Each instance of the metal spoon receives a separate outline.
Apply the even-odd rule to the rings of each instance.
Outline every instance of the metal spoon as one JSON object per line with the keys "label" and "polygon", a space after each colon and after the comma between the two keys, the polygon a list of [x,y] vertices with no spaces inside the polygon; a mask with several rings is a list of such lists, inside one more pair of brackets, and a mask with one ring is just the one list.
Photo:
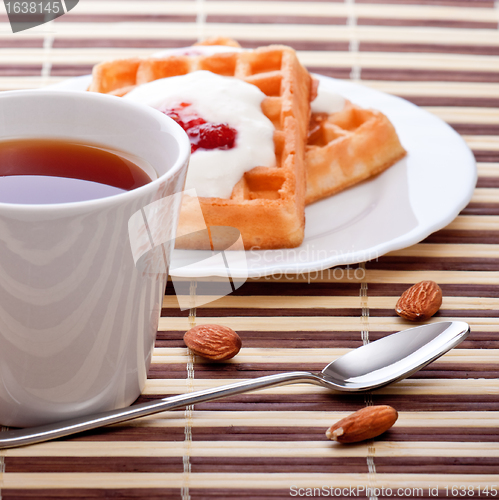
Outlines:
{"label": "metal spoon", "polygon": [[0,432],[0,449],[10,448],[44,441],[164,411],[272,386],[306,382],[323,386],[329,389],[351,392],[371,390],[405,378],[433,361],[457,345],[468,336],[470,329],[468,324],[459,321],[430,324],[409,329],[390,335],[353,350],[329,364],[319,373],[300,371],[271,375],[219,387],[171,397],[93,415],[85,416],[37,427]]}

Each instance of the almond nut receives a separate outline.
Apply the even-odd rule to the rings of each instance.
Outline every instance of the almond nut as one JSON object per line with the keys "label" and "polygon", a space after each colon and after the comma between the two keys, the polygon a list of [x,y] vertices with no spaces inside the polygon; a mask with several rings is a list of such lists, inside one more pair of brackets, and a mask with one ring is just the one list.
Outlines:
{"label": "almond nut", "polygon": [[207,324],[194,327],[185,333],[184,338],[185,344],[197,355],[213,360],[227,360],[232,358],[241,350],[242,343],[240,338],[235,331],[228,327],[214,324]]}
{"label": "almond nut", "polygon": [[408,289],[404,292],[397,302],[395,310],[398,315],[405,319],[412,321],[426,321],[438,311],[442,303],[442,291],[438,284],[433,281],[421,281]]}
{"label": "almond nut", "polygon": [[350,415],[339,421],[328,429],[326,433],[327,438],[342,443],[352,443],[371,439],[387,431],[396,421],[398,417],[397,411],[390,406],[384,405],[378,406],[370,406],[362,409]]}

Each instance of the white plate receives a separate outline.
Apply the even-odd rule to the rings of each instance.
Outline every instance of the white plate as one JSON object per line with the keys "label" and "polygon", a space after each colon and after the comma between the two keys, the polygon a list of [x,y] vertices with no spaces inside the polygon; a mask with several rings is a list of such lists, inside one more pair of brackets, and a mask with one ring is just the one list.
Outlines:
{"label": "white plate", "polygon": [[[476,164],[473,155],[461,137],[443,121],[405,100],[353,83],[317,75],[320,80],[320,87],[327,91],[338,92],[357,105],[378,109],[389,117],[396,129],[402,144],[409,153],[404,159],[377,177],[329,198],[322,200],[307,207],[305,237],[301,246],[294,249],[248,251],[230,260],[229,274],[236,278],[257,277],[288,274],[292,275],[322,270],[332,266],[359,263],[414,244],[451,222],[470,200],[476,183]],[[177,276],[193,277],[200,276],[227,276],[227,269],[223,259],[209,259],[204,266],[202,261],[211,256],[210,252],[176,251],[173,267]],[[55,90],[85,90],[90,82],[90,75],[67,80],[51,87]],[[182,265],[193,262],[193,258],[199,263],[190,271]]]}

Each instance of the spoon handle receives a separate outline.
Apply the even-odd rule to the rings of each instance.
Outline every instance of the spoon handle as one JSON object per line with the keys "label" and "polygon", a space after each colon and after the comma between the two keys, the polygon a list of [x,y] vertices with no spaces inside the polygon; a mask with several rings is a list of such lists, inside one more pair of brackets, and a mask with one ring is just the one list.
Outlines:
{"label": "spoon handle", "polygon": [[180,395],[135,405],[129,407],[76,418],[41,426],[0,432],[0,449],[10,448],[47,441],[53,439],[137,418],[168,410],[172,410],[184,406],[222,398],[241,393],[273,386],[304,382],[320,384],[320,378],[309,372],[287,372],[238,382],[223,386]]}

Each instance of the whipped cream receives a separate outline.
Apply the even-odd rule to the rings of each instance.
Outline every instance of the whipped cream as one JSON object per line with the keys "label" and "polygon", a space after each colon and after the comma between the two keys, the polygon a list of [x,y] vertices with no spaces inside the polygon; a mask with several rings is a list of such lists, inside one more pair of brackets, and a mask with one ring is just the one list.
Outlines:
{"label": "whipped cream", "polygon": [[319,84],[317,96],[311,103],[311,109],[313,113],[328,113],[328,114],[340,111],[343,109],[345,102],[345,98],[339,94],[325,88],[324,89],[320,82]]}
{"label": "whipped cream", "polygon": [[235,78],[221,76],[208,71],[196,71],[186,75],[164,78],[140,85],[123,97],[157,108],[173,107],[182,103],[189,103],[194,111],[207,122],[224,123],[237,130],[236,144],[232,149],[222,150],[196,150],[191,156],[185,189],[195,188],[198,196],[209,197],[230,198],[233,188],[246,172],[257,166],[271,167],[275,165],[275,155],[273,138],[274,126],[261,110],[261,104],[266,95],[255,86]]}

